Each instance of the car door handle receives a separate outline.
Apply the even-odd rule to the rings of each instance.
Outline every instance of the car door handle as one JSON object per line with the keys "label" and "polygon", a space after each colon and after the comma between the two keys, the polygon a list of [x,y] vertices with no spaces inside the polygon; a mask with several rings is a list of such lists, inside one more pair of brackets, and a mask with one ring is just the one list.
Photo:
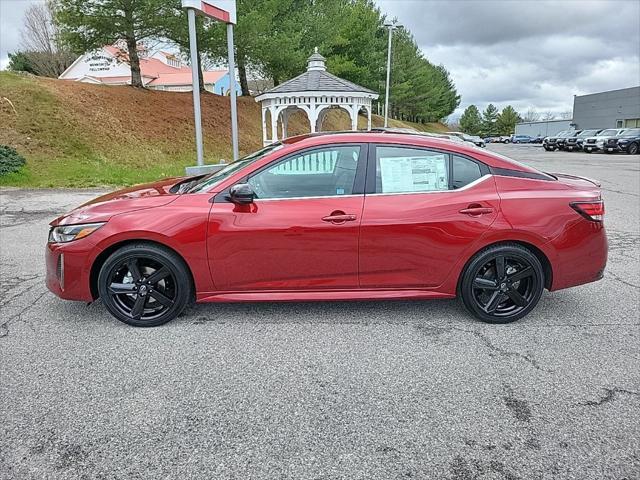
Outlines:
{"label": "car door handle", "polygon": [[355,221],[357,218],[357,216],[353,214],[347,214],[335,212],[328,216],[322,217],[322,220],[326,222],[339,223],[344,223],[350,221]]}
{"label": "car door handle", "polygon": [[459,211],[459,213],[466,214],[472,216],[476,216],[484,214],[488,214],[493,212],[493,208],[489,207],[474,206],[470,206],[467,208],[463,209]]}

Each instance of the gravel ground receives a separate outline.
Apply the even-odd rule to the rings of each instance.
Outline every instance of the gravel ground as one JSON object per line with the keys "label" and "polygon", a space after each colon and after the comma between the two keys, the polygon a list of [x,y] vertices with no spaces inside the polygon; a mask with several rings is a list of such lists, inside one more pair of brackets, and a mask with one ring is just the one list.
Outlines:
{"label": "gravel ground", "polygon": [[162,328],[134,329],[112,319],[100,303],[90,305],[61,301],[44,289],[43,253],[48,221],[100,191],[44,191],[2,190],[0,365],[0,478],[211,479],[623,479],[640,479],[640,156],[545,152],[540,147],[495,145],[494,149],[543,169],[593,177],[603,181],[610,246],[609,264],[603,281],[559,292],[545,293],[536,311],[518,323],[502,326],[482,325],[468,316],[452,301],[201,305]]}

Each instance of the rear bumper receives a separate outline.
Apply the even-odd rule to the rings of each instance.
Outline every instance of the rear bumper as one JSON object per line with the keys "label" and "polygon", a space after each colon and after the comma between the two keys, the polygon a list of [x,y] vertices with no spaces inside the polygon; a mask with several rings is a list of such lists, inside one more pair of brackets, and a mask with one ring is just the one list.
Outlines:
{"label": "rear bumper", "polygon": [[91,293],[90,284],[91,256],[94,252],[95,246],[84,239],[66,244],[59,244],[51,243],[47,244],[45,251],[46,276],[45,281],[47,288],[53,293],[63,299],[90,302],[94,300]]}
{"label": "rear bumper", "polygon": [[597,281],[602,278],[607,263],[608,249],[608,243],[605,229],[602,223],[582,219],[547,244],[555,253],[555,258],[552,262],[553,270],[553,278],[550,290],[552,291]]}

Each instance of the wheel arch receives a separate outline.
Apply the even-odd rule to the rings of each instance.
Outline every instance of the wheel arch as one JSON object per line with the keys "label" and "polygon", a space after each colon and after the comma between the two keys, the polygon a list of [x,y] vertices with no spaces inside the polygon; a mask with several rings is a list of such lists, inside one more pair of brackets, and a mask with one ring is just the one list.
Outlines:
{"label": "wheel arch", "polygon": [[459,294],[461,282],[468,265],[477,254],[489,248],[497,246],[515,244],[528,249],[536,256],[542,265],[545,277],[545,288],[550,289],[553,281],[553,269],[550,261],[546,254],[538,247],[532,243],[522,240],[502,240],[484,245],[469,256],[459,273],[456,288],[456,294]]}
{"label": "wheel arch", "polygon": [[144,244],[158,246],[169,250],[180,258],[186,267],[190,279],[192,292],[195,299],[195,282],[193,273],[188,263],[182,255],[177,250],[166,244],[155,240],[141,239],[126,239],[113,243],[100,252],[93,262],[90,270],[89,283],[91,295],[94,301],[99,298],[98,287],[98,276],[102,267],[111,254],[123,247],[132,244]]}

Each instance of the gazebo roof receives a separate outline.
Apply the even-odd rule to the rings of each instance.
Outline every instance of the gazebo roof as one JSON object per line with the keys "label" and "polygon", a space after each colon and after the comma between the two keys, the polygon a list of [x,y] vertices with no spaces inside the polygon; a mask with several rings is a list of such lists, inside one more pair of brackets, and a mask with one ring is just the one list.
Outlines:
{"label": "gazebo roof", "polygon": [[320,92],[362,93],[373,94],[377,96],[376,92],[346,80],[340,78],[326,71],[325,58],[317,52],[317,47],[316,51],[309,57],[307,71],[304,73],[277,86],[263,93],[270,94],[319,91]]}

